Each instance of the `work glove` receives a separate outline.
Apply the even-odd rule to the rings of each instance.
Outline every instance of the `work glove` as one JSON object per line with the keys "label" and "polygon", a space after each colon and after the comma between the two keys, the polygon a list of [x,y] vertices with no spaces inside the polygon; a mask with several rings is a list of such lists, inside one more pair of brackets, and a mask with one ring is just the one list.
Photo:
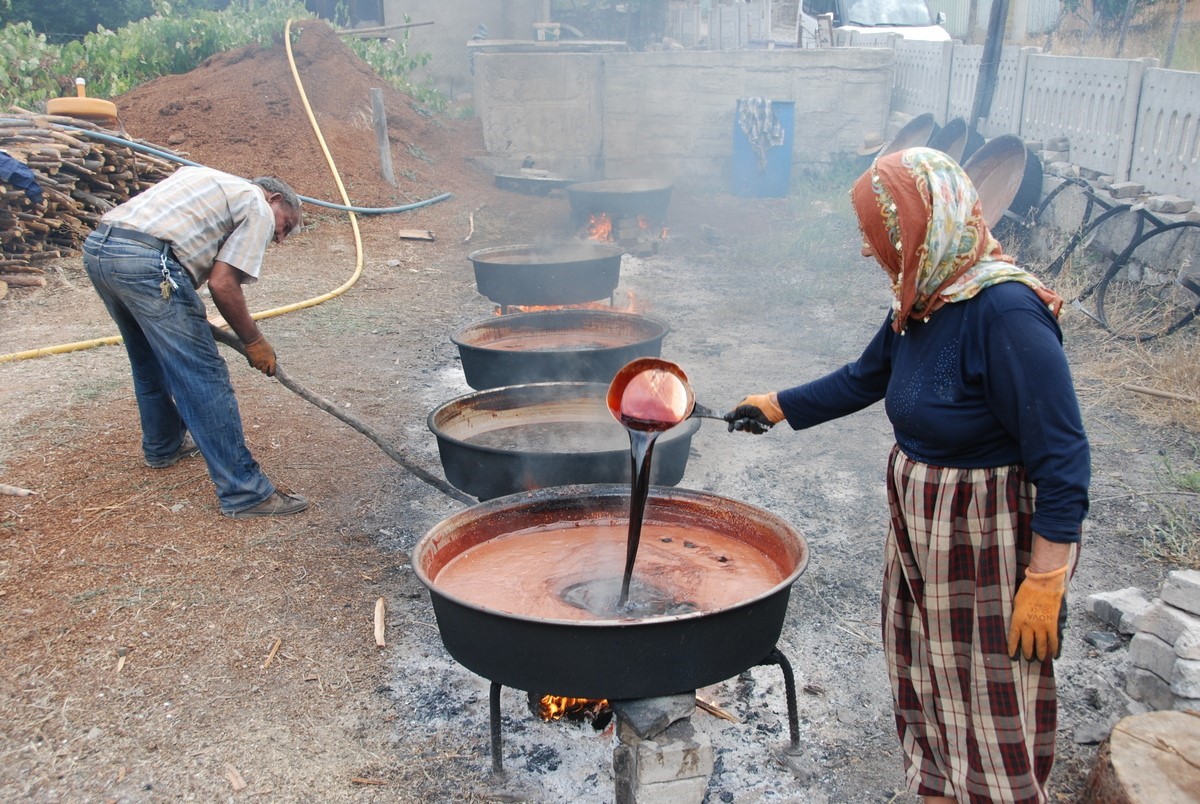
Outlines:
{"label": "work glove", "polygon": [[734,409],[723,416],[728,425],[728,432],[743,431],[755,434],[765,433],[772,425],[784,420],[785,416],[778,404],[776,394],[751,395],[742,400]]}
{"label": "work glove", "polygon": [[268,376],[274,376],[276,371],[276,353],[265,337],[260,336],[258,340],[244,345],[248,361],[251,366]]}
{"label": "work glove", "polygon": [[1044,573],[1026,572],[1024,581],[1019,585],[1014,599],[1011,624],[1008,639],[1008,651],[1011,658],[1016,659],[1019,652],[1028,661],[1036,657],[1040,661],[1059,657],[1061,650],[1062,634],[1066,619],[1066,582],[1068,566],[1064,566],[1060,569]]}

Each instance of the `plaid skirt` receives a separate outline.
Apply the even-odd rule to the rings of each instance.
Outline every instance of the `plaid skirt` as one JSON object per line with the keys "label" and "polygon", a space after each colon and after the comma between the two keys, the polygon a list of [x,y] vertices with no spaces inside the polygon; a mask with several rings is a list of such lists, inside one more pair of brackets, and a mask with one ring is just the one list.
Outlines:
{"label": "plaid skirt", "polygon": [[882,601],[883,642],[888,661],[897,729],[904,750],[908,788],[919,795],[955,797],[959,804],[993,802],[1046,802],[1045,784],[1053,762],[1057,709],[1053,663],[1008,658],[1007,635],[1015,589],[1030,560],[1034,491],[1021,466],[963,470],[914,462],[895,446],[890,456],[887,488],[890,512]]}

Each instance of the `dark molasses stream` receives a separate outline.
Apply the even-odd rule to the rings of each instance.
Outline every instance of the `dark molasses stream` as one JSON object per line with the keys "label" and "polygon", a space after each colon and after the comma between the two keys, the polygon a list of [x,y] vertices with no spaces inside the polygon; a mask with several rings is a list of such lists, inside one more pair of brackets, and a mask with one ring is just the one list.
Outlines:
{"label": "dark molasses stream", "polygon": [[628,602],[633,569],[637,554],[650,482],[653,445],[660,434],[683,421],[688,412],[688,389],[679,377],[667,370],[653,369],[635,376],[624,389],[620,405],[620,419],[629,434],[631,451],[631,497],[626,559],[618,605],[623,608]]}
{"label": "dark molasses stream", "polygon": [[[642,617],[684,613],[695,610],[693,603],[676,599],[668,592],[646,582],[633,584],[633,569],[638,553],[651,476],[653,447],[659,435],[682,422],[690,412],[691,400],[688,386],[673,370],[658,367],[672,365],[655,359],[645,359],[625,366],[610,387],[609,408],[628,432],[631,457],[631,493],[626,545],[626,558],[618,595],[614,577],[598,577],[570,585],[562,591],[561,601],[599,616],[621,615]],[[622,374],[630,369],[634,372],[625,386],[621,389]],[[653,363],[644,370],[636,371],[640,363]],[[636,591],[631,602],[631,587]]]}

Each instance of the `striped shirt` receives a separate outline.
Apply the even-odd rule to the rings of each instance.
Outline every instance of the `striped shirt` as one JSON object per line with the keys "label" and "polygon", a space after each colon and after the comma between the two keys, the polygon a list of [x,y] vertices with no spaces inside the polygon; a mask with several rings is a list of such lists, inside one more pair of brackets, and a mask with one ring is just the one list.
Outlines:
{"label": "striped shirt", "polygon": [[186,166],[155,185],[105,214],[101,220],[114,226],[135,230],[169,242],[176,257],[189,273],[197,288],[207,280],[216,260],[228,263],[249,277],[248,282],[257,281],[266,247],[274,237],[275,225],[274,214],[261,189],[249,181],[211,168]]}

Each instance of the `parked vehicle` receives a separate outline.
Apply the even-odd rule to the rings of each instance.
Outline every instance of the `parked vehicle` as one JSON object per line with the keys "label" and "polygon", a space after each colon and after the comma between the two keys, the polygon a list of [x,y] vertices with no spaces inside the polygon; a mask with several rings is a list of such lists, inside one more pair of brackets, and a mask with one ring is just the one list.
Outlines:
{"label": "parked vehicle", "polygon": [[867,34],[896,34],[904,39],[916,41],[951,41],[951,36],[944,26],[946,19],[944,11],[933,16],[925,0],[802,0],[803,25],[806,31],[812,26],[814,32],[817,27],[816,19],[821,15],[832,14],[832,26],[834,30],[849,31]]}

